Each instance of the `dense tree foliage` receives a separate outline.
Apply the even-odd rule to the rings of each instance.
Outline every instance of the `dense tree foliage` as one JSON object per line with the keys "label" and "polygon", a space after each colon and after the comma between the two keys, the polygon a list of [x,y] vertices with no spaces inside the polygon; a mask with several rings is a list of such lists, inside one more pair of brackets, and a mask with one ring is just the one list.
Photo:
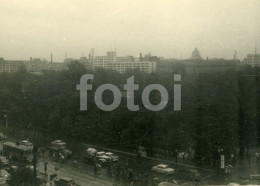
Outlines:
{"label": "dense tree foliage", "polygon": [[[0,109],[2,113],[7,112],[10,130],[17,128],[30,128],[34,127],[48,134],[54,133],[60,136],[76,137],[81,141],[129,150],[134,150],[140,145],[145,146],[150,154],[154,153],[155,149],[162,149],[174,154],[175,150],[193,152],[196,163],[216,163],[214,161],[221,151],[228,156],[238,150],[242,156],[246,149],[255,144],[257,137],[257,129],[259,129],[257,109],[259,105],[259,98],[257,92],[259,88],[259,83],[254,76],[247,76],[256,74],[257,69],[246,68],[238,72],[233,71],[216,73],[189,74],[180,66],[176,66],[172,71],[148,74],[135,70],[122,74],[112,71],[99,70],[94,72],[86,71],[80,63],[75,62],[69,65],[69,70],[60,72],[46,71],[41,75],[36,75],[28,73],[22,69],[15,73],[0,73]],[[102,111],[95,105],[94,98],[95,89],[103,83],[110,83],[116,85],[122,93],[121,105],[113,111],[109,112]],[[149,111],[142,104],[141,97],[143,88],[154,83],[162,84],[169,92],[169,103],[164,109],[158,112]],[[79,93],[76,89],[76,84],[79,84],[80,76],[86,73],[94,73],[93,90],[88,91],[88,111],[79,111]],[[135,103],[140,105],[140,110],[135,112],[127,110],[125,93],[123,87],[127,79],[132,76],[136,79],[134,83],[139,84],[139,91],[135,91]],[[176,73],[182,73],[182,111],[173,111],[173,89],[174,81],[172,76]],[[150,100],[155,104],[160,101],[160,95],[157,91],[153,91],[150,96]],[[114,100],[110,91],[104,91],[104,102],[108,104]],[[4,124],[3,113],[1,119]]]}

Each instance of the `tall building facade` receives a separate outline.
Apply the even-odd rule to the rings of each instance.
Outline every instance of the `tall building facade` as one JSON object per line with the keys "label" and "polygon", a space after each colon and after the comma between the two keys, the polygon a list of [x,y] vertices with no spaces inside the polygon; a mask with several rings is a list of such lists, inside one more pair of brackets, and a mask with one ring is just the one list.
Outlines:
{"label": "tall building facade", "polygon": [[112,69],[110,70],[114,70],[120,73],[124,73],[128,70],[126,69],[138,69],[147,73],[151,73],[155,71],[156,71],[156,62],[154,61],[147,61],[142,59],[140,55],[140,57],[127,56],[123,57],[118,57],[116,56],[116,52],[107,52],[107,55],[105,56],[91,56],[90,59],[92,61],[93,65],[93,70],[98,70],[96,69],[102,68],[107,70]]}
{"label": "tall building facade", "polygon": [[27,61],[19,60],[5,60],[2,58],[0,58],[0,72],[14,72],[18,70],[23,66],[26,68],[27,68]]}
{"label": "tall building facade", "polygon": [[253,67],[260,67],[260,54],[254,53],[256,54],[248,54],[246,59],[245,60],[245,64],[248,65],[252,66]]}

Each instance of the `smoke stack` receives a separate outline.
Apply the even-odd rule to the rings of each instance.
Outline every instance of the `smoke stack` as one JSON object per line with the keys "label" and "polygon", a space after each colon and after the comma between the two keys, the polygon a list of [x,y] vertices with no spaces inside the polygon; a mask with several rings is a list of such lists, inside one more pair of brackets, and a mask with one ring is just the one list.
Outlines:
{"label": "smoke stack", "polygon": [[51,64],[53,61],[53,56],[51,52]]}
{"label": "smoke stack", "polygon": [[140,61],[142,61],[142,53],[140,53]]}

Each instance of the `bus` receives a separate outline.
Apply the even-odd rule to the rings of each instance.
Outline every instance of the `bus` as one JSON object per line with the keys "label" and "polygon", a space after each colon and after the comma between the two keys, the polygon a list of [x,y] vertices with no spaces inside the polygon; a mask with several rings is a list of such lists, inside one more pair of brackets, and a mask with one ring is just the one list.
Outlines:
{"label": "bus", "polygon": [[19,143],[9,142],[5,142],[3,145],[3,152],[4,156],[8,157],[10,159],[17,160],[21,162],[32,162],[33,157],[33,153],[32,150],[33,150],[30,146],[20,145]]}

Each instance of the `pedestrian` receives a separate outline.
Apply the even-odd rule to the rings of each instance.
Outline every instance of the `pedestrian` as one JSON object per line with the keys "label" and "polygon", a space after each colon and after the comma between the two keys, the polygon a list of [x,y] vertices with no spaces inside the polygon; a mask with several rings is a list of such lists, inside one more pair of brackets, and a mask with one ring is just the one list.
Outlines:
{"label": "pedestrian", "polygon": [[121,165],[118,163],[116,167],[116,177],[118,180],[121,172]]}
{"label": "pedestrian", "polygon": [[47,164],[49,163],[45,162],[44,166],[45,165],[44,167],[45,175],[47,174]]}
{"label": "pedestrian", "polygon": [[65,158],[63,154],[60,155],[61,163],[64,163],[65,162]]}
{"label": "pedestrian", "polygon": [[99,177],[101,169],[101,165],[99,164],[97,164],[97,174]]}
{"label": "pedestrian", "polygon": [[74,167],[77,167],[77,160],[74,160],[73,163]]}
{"label": "pedestrian", "polygon": [[257,164],[260,156],[260,153],[255,152],[257,153],[255,153],[256,160]]}
{"label": "pedestrian", "polygon": [[130,183],[134,181],[134,177],[133,170],[131,169],[129,169],[129,181]]}
{"label": "pedestrian", "polygon": [[94,166],[94,172],[96,176],[97,174],[97,163],[95,163]]}
{"label": "pedestrian", "polygon": [[248,165],[250,168],[251,162],[251,158],[250,154],[247,155],[248,161]]}

